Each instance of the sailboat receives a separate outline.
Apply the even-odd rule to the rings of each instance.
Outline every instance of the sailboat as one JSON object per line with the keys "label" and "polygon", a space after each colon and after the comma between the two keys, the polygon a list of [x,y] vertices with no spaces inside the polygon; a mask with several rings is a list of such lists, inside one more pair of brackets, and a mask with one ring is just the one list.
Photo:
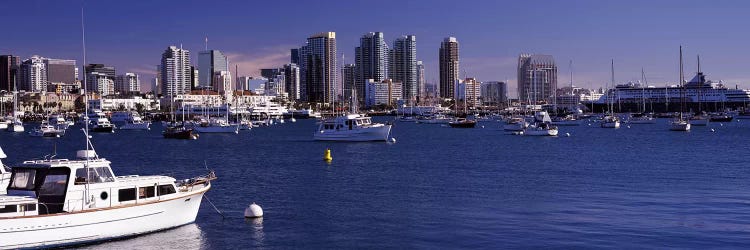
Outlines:
{"label": "sailboat", "polygon": [[687,120],[683,118],[684,112],[685,100],[684,87],[685,89],[684,82],[683,67],[682,52],[682,48],[680,45],[680,75],[679,79],[680,87],[680,111],[678,117],[674,121],[670,122],[670,131],[690,131],[691,124]]}
{"label": "sailboat", "polygon": [[[467,119],[458,115],[458,110],[456,107],[456,118],[448,123],[448,125],[452,128],[474,128],[476,125],[476,120]],[[468,92],[467,94],[466,89],[467,85],[468,84],[464,83],[464,94],[464,111],[463,116],[466,116],[468,114],[467,109],[467,103],[466,101]],[[461,85],[457,85],[457,87],[459,86]]]}
{"label": "sailboat", "polygon": [[[14,79],[14,83],[13,100],[14,98],[13,107],[13,115],[11,123],[8,125],[7,130],[11,132],[24,132],[24,127],[18,113],[17,114],[18,108],[18,94],[17,87],[15,83],[16,82]],[[15,80],[15,75],[14,78]]]}
{"label": "sailboat", "polygon": [[[552,118],[550,123],[553,125],[562,126],[577,126],[581,125],[582,121],[582,120],[577,119],[574,115],[567,114],[562,116],[559,115],[554,118]],[[569,64],[570,72],[570,89],[572,91],[568,94],[572,97],[574,96],[573,89],[573,78],[572,63],[572,59]],[[555,109],[557,109],[557,105],[555,105]],[[557,101],[555,96],[555,103]]]}
{"label": "sailboat", "polygon": [[184,104],[183,107],[183,119],[182,123],[177,124],[175,117],[174,110],[173,105],[174,107],[174,99],[172,96],[170,107],[171,111],[172,121],[168,123],[165,129],[162,133],[163,137],[167,139],[179,139],[194,140],[198,139],[199,135],[194,133],[194,129],[185,127],[184,110]]}
{"label": "sailboat", "polygon": [[[620,121],[618,117],[614,114],[613,109],[613,98],[610,94],[615,93],[611,90],[607,90],[607,96],[609,109],[608,114],[604,116],[601,122],[601,128],[620,128]],[[614,75],[614,60],[612,60],[611,65],[611,82],[613,89],[615,84]]]}
{"label": "sailboat", "polygon": [[[109,161],[98,156],[90,139],[88,128],[89,124],[85,122],[85,150],[81,150],[76,153],[77,159],[55,159],[51,156],[41,160],[30,160],[12,168],[6,195],[0,195],[0,235],[2,235],[2,248],[14,249],[25,248],[53,248],[136,236],[186,225],[195,221],[203,196],[211,187],[211,181],[216,179],[214,172],[181,181],[169,176],[114,176]],[[85,66],[85,41],[83,62]]]}
{"label": "sailboat", "polygon": [[689,123],[693,126],[707,126],[711,120],[709,116],[702,109],[703,95],[702,91],[704,87],[705,83],[705,78],[704,78],[700,68],[700,56],[697,57],[698,63],[698,71],[692,81],[694,84],[698,84],[698,101],[697,99],[698,105],[698,110],[696,114],[689,118]]}
{"label": "sailboat", "polygon": [[654,118],[646,112],[646,103],[645,90],[647,83],[645,76],[645,72],[642,68],[642,82],[640,83],[642,92],[641,93],[642,104],[640,108],[640,113],[635,114],[631,114],[627,122],[630,124],[654,124],[655,122]]}

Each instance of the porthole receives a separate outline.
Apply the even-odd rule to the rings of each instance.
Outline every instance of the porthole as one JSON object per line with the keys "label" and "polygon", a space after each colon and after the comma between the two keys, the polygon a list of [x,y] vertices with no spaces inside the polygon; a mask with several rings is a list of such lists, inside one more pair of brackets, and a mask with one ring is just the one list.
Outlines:
{"label": "porthole", "polygon": [[101,193],[100,197],[102,200],[106,200],[108,197],[108,193],[105,191]]}

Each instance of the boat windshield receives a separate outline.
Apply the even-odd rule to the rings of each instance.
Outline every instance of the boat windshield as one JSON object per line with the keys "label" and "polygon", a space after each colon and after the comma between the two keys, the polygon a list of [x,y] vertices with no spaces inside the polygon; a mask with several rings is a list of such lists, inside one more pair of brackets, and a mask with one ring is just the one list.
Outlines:
{"label": "boat windshield", "polygon": [[35,169],[14,169],[13,173],[14,175],[9,188],[15,189],[28,190],[33,190],[35,185],[36,174],[37,170]]}
{"label": "boat windshield", "polygon": [[[97,183],[114,182],[114,177],[111,171],[108,167],[88,167],[88,183]],[[78,185],[86,184],[87,181],[86,170],[85,168],[80,168],[76,170],[76,175],[75,184]]]}

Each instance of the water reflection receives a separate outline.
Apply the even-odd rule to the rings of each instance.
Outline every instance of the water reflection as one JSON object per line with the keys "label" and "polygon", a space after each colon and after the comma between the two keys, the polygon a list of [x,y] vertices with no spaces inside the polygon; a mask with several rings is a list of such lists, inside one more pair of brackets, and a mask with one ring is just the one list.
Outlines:
{"label": "water reflection", "polygon": [[172,229],[123,240],[107,242],[99,244],[80,247],[79,249],[206,249],[210,248],[203,232],[199,226],[195,223]]}
{"label": "water reflection", "polygon": [[260,218],[245,218],[245,223],[249,226],[251,234],[251,238],[258,246],[262,246],[264,242],[265,236],[263,229],[263,217],[258,217]]}

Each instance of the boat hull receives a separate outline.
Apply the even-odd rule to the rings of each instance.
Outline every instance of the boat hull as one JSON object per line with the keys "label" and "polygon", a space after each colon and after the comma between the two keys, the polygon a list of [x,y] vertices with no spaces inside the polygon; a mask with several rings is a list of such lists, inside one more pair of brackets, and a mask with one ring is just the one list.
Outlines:
{"label": "boat hull", "polygon": [[12,124],[8,126],[7,130],[11,132],[24,132],[25,128],[21,125],[16,124]]}
{"label": "boat hull", "polygon": [[195,221],[204,193],[210,189],[210,184],[200,189],[168,200],[115,208],[49,215],[0,219],[0,237],[4,241],[0,248],[7,249],[30,248],[45,248],[75,245],[109,240],[140,235],[172,228],[191,223]]}
{"label": "boat hull", "polygon": [[601,128],[618,128],[620,127],[620,123],[619,121],[617,122],[602,122],[601,124]]}
{"label": "boat hull", "polygon": [[691,127],[691,124],[686,122],[680,123],[679,122],[675,123],[674,122],[670,124],[670,130],[673,131],[689,131]]}
{"label": "boat hull", "polygon": [[114,131],[114,127],[110,126],[106,126],[100,127],[101,126],[98,126],[91,128],[90,131],[95,132],[107,133],[111,133]]}
{"label": "boat hull", "polygon": [[353,130],[325,131],[319,131],[314,134],[314,139],[321,141],[387,141],[389,136],[392,125],[386,125],[369,127],[352,129]]}
{"label": "boat hull", "polygon": [[452,128],[474,128],[476,125],[476,121],[468,121],[464,122],[451,122],[447,124]]}

